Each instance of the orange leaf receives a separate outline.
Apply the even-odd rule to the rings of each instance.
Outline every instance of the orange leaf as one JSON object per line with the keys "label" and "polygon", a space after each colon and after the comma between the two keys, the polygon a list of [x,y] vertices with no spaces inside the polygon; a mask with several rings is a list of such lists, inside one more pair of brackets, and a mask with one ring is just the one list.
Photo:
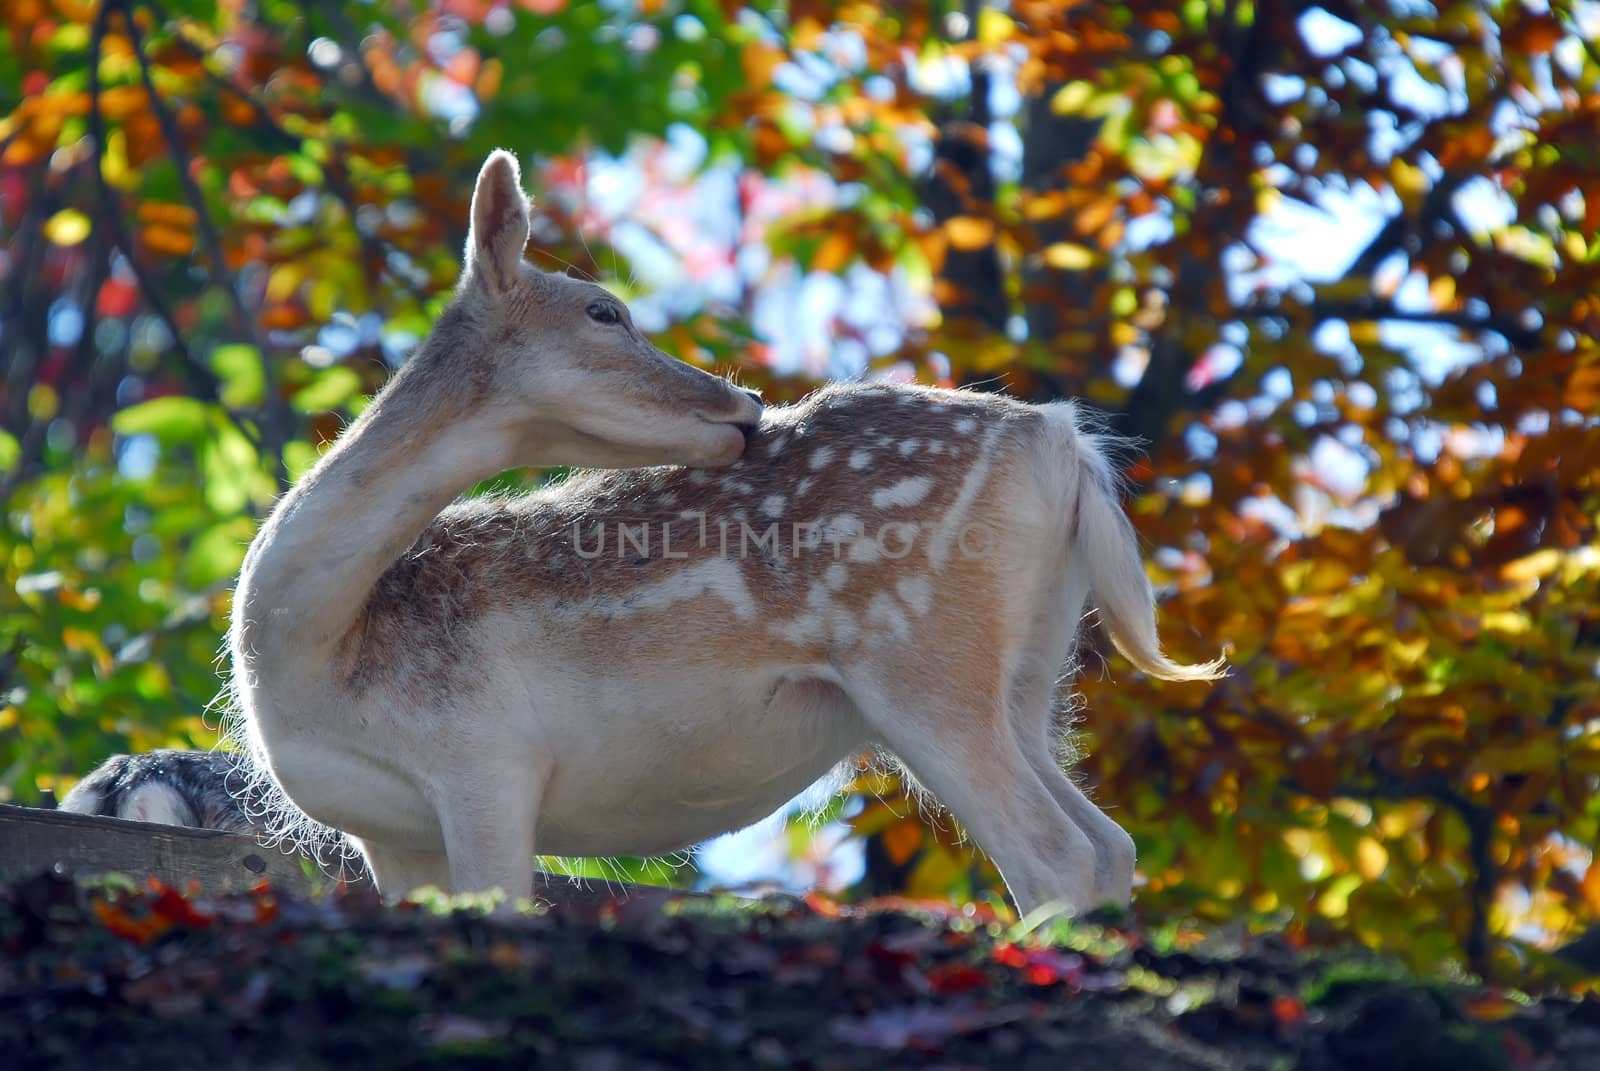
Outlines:
{"label": "orange leaf", "polygon": [[855,245],[851,235],[841,231],[834,231],[819,245],[813,257],[811,266],[814,271],[830,273],[835,272],[849,263],[855,251]]}
{"label": "orange leaf", "polygon": [[915,853],[921,845],[923,837],[923,828],[914,818],[906,818],[888,827],[883,831],[882,840],[886,853],[895,865],[904,865]]}
{"label": "orange leaf", "polygon": [[1524,1006],[1502,994],[1494,992],[1487,992],[1466,998],[1463,1004],[1464,1009],[1470,1017],[1480,1022],[1494,1022],[1510,1018],[1518,1014]]}
{"label": "orange leaf", "polygon": [[1575,369],[1568,380],[1563,393],[1564,404],[1581,412],[1591,412],[1600,407],[1600,363],[1581,366]]}
{"label": "orange leaf", "polygon": [[146,201],[139,204],[136,213],[140,221],[149,224],[162,224],[173,227],[187,229],[194,226],[199,216],[190,205],[166,202]]}
{"label": "orange leaf", "polygon": [[1600,859],[1588,866],[1581,883],[1581,888],[1584,899],[1591,911],[1600,913]]}
{"label": "orange leaf", "polygon": [[190,232],[162,224],[146,227],[141,234],[145,244],[152,251],[170,255],[181,256],[190,253],[194,247],[194,239]]}
{"label": "orange leaf", "polygon": [[1507,30],[1504,45],[1508,53],[1522,53],[1530,55],[1544,55],[1552,51],[1564,35],[1561,25],[1551,15],[1532,15],[1525,18]]}
{"label": "orange leaf", "polygon": [[842,916],[843,911],[837,902],[819,893],[814,891],[804,894],[803,901],[815,914],[828,918],[838,918]]}
{"label": "orange leaf", "polygon": [[995,228],[993,221],[973,216],[956,216],[944,223],[944,230],[952,247],[959,250],[968,251],[979,249],[988,245],[993,239]]}
{"label": "orange leaf", "polygon": [[754,90],[764,89],[771,84],[774,72],[787,58],[783,50],[776,47],[760,43],[752,43],[743,50],[740,56],[740,63],[749,89]]}

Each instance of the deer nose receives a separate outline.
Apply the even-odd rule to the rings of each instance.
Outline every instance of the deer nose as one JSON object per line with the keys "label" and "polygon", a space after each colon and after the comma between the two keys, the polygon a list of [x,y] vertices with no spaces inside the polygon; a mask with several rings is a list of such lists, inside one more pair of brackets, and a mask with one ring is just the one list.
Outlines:
{"label": "deer nose", "polygon": [[744,388],[737,388],[752,404],[752,408],[748,417],[737,421],[737,425],[743,434],[747,448],[759,427],[760,420],[764,407],[759,392]]}

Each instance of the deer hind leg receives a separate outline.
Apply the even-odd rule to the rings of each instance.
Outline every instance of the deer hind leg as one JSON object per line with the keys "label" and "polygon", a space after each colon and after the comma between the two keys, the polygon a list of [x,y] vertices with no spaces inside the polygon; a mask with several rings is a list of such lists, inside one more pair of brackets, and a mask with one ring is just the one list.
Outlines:
{"label": "deer hind leg", "polygon": [[447,858],[441,846],[424,849],[393,846],[385,843],[351,837],[351,841],[364,858],[380,894],[387,903],[395,903],[417,889],[428,886],[448,891],[450,885],[450,872]]}
{"label": "deer hind leg", "polygon": [[998,676],[981,688],[964,687],[929,693],[908,674],[897,687],[870,686],[862,689],[856,701],[873,732],[960,821],[999,868],[1021,915],[1047,905],[1078,913],[1095,905],[1097,859],[1094,844],[1059,804],[1018,742],[1008,719]]}
{"label": "deer hind leg", "polygon": [[1058,675],[1069,662],[1083,597],[1066,590],[1066,583],[1049,592],[1048,600],[1034,619],[1020,657],[1011,674],[1006,698],[1010,721],[1034,771],[1058,805],[1092,842],[1095,856],[1095,881],[1091,906],[1110,904],[1123,908],[1131,899],[1137,850],[1131,837],[1085,795],[1060,766],[1054,728],[1054,701]]}

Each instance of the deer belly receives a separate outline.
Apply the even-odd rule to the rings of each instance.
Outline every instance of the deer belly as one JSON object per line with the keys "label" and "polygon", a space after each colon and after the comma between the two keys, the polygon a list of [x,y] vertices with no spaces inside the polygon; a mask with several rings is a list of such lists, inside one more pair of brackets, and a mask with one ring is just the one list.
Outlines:
{"label": "deer belly", "polygon": [[866,735],[854,708],[836,686],[823,679],[782,679],[752,688],[730,687],[659,695],[648,707],[610,710],[590,723],[611,746],[602,750],[591,746],[559,755],[539,813],[539,852],[560,855],[652,855],[673,851],[764,819],[863,747]]}

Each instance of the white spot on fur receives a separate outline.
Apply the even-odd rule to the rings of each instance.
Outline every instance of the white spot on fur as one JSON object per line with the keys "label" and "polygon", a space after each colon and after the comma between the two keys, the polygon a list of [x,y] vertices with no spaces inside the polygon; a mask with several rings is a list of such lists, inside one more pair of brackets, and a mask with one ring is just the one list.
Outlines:
{"label": "white spot on fur", "polygon": [[851,544],[847,556],[848,560],[855,563],[874,563],[882,558],[881,549],[876,538],[862,538]]}
{"label": "white spot on fur", "polygon": [[971,417],[962,417],[955,422],[954,427],[957,432],[961,434],[971,434],[977,429],[977,423],[975,419]]}
{"label": "white spot on fur", "polygon": [[929,407],[930,412],[937,413],[944,413],[949,411],[949,406],[942,404],[935,404]]}
{"label": "white spot on fur", "polygon": [[829,619],[829,623],[832,627],[832,633],[834,644],[841,646],[849,646],[855,643],[859,635],[859,627],[851,614],[842,608],[835,608]]}
{"label": "white spot on fur", "polygon": [[900,441],[897,448],[898,453],[903,457],[908,457],[916,450],[920,440],[915,438]]}
{"label": "white spot on fur", "polygon": [[678,501],[678,496],[674,493],[669,492],[661,495],[658,501],[658,507],[664,509],[670,508],[676,505]]}
{"label": "white spot on fur", "polygon": [[848,460],[849,467],[854,470],[859,470],[864,469],[871,463],[871,452],[865,449],[858,449],[852,452]]}
{"label": "white spot on fur", "polygon": [[962,523],[983,485],[991,464],[990,450],[998,432],[998,428],[990,428],[984,435],[980,443],[979,456],[968,472],[951,507],[936,530],[929,546],[929,557],[935,571],[941,571],[948,557],[951,544],[961,533]]}
{"label": "white spot on fur", "polygon": [[802,496],[806,494],[816,482],[816,477],[805,477],[798,484],[795,492],[797,496]]}
{"label": "white spot on fur", "polygon": [[823,619],[819,612],[808,612],[788,622],[776,623],[770,626],[770,632],[794,644],[805,644],[820,638],[822,633]]}
{"label": "white spot on fur", "polygon": [[824,575],[823,579],[808,590],[806,599],[807,611],[791,621],[770,626],[770,632],[794,643],[802,644],[819,640],[828,640],[835,644],[846,646],[853,644],[859,636],[859,626],[852,614],[845,608],[832,601],[832,591],[842,587],[847,579],[847,569],[843,563],[835,563]]}
{"label": "white spot on fur", "polygon": [[896,583],[896,590],[902,600],[914,611],[919,614],[926,614],[931,607],[932,599],[932,584],[926,576],[903,577]]}
{"label": "white spot on fur", "polygon": [[595,597],[593,611],[623,617],[643,611],[667,609],[677,603],[707,597],[719,598],[729,604],[738,618],[749,619],[756,616],[756,603],[745,583],[737,559],[715,557],[709,558],[671,573],[659,581],[630,589],[624,595],[608,595]]}
{"label": "white spot on fur", "polygon": [[862,541],[864,527],[860,519],[852,514],[839,514],[823,525],[819,533],[824,545],[831,547],[836,544],[841,546]]}
{"label": "white spot on fur", "polygon": [[767,517],[777,518],[782,515],[786,502],[785,497],[780,495],[769,495],[763,500],[761,510]]}
{"label": "white spot on fur", "polygon": [[778,455],[788,443],[788,434],[783,434],[776,437],[768,443],[766,452],[769,457],[774,457]]}
{"label": "white spot on fur", "polygon": [[886,593],[877,593],[869,602],[866,615],[868,624],[901,640],[909,639],[911,634],[910,622],[894,598]]}
{"label": "white spot on fur", "polygon": [[809,467],[814,470],[820,469],[830,462],[834,452],[833,448],[829,446],[822,446],[813,452],[809,462]]}
{"label": "white spot on fur", "polygon": [[119,818],[169,825],[185,826],[193,824],[194,816],[190,807],[179,792],[170,785],[154,782],[150,782],[133,789],[122,802],[118,812]]}
{"label": "white spot on fur", "polygon": [[900,480],[896,483],[873,492],[871,500],[873,507],[877,509],[912,506],[923,500],[932,488],[934,482],[930,476],[920,475]]}

